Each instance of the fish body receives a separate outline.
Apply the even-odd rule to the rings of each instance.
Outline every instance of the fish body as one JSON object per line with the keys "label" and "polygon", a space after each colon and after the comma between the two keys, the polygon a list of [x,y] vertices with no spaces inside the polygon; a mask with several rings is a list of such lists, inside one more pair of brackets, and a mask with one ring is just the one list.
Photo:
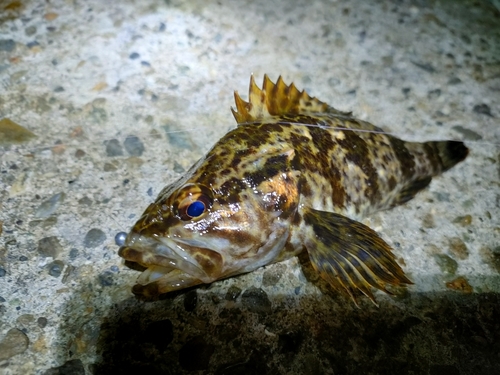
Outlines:
{"label": "fish body", "polygon": [[295,256],[305,250],[315,270],[334,287],[349,294],[353,299],[362,292],[374,302],[373,287],[387,292],[386,285],[405,285],[411,283],[395,260],[389,245],[359,220],[372,213],[399,205],[413,198],[416,193],[427,186],[433,178],[467,157],[468,150],[462,142],[446,141],[419,143],[406,142],[388,134],[370,123],[356,119],[349,113],[339,111],[291,85],[286,85],[280,77],[275,85],[266,75],[261,90],[251,77],[248,103],[235,93],[236,110],[232,112],[239,125],[220,139],[184,176],[164,189],[132,228],[119,252],[129,267],[143,271],[132,291],[145,299],[154,299],[164,293],[249,272],[263,266]]}

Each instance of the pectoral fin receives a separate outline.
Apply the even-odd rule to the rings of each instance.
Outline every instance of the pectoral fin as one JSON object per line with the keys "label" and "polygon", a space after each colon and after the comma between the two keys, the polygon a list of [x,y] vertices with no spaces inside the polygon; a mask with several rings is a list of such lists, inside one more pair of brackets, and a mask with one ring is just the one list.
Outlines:
{"label": "pectoral fin", "polygon": [[373,287],[387,292],[386,285],[412,284],[396,261],[389,245],[379,237],[377,233],[365,225],[338,214],[310,209],[305,209],[303,217],[306,228],[305,246],[307,250],[314,269],[328,282],[335,288],[346,291],[356,304],[356,295],[359,290],[376,304],[371,288]]}

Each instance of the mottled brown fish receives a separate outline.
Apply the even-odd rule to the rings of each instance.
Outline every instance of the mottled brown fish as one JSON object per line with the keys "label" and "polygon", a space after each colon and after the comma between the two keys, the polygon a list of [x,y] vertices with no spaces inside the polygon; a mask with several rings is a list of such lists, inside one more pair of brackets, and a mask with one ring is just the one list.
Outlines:
{"label": "mottled brown fish", "polygon": [[180,179],[165,188],[133,227],[119,253],[129,267],[143,271],[133,289],[135,294],[147,299],[155,299],[161,294],[249,272],[262,266],[287,259],[306,250],[313,267],[331,286],[348,293],[353,299],[362,292],[373,301],[372,287],[388,292],[385,286],[412,284],[395,260],[389,245],[371,229],[358,221],[365,216],[406,202],[428,185],[433,177],[452,167],[467,156],[468,150],[461,141],[444,141],[418,143],[406,142],[383,132],[380,128],[335,109],[291,85],[287,86],[280,77],[275,85],[266,75],[261,90],[251,77],[248,103],[235,93],[237,127],[228,133]]}

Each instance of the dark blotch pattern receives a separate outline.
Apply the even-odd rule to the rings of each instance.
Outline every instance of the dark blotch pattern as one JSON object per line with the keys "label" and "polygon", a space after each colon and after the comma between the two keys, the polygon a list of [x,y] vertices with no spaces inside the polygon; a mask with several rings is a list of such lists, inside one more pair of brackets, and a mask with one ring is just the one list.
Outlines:
{"label": "dark blotch pattern", "polygon": [[357,165],[364,172],[367,177],[365,195],[370,201],[373,204],[380,199],[380,194],[378,184],[378,174],[371,161],[366,141],[359,136],[356,132],[351,132],[348,131],[344,132],[345,139],[337,141],[338,143],[345,151],[347,160]]}
{"label": "dark blotch pattern", "polygon": [[405,142],[401,140],[394,137],[388,136],[388,138],[392,146],[392,148],[399,162],[403,176],[408,180],[412,178],[414,174],[415,170],[415,164],[414,157],[409,151],[405,145]]}

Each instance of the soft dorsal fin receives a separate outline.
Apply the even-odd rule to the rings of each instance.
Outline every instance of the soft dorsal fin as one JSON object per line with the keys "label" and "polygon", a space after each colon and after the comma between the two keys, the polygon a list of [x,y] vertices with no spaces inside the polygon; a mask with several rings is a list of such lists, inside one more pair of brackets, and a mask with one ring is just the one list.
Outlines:
{"label": "soft dorsal fin", "polygon": [[235,90],[234,94],[235,98],[236,110],[231,109],[234,116],[238,124],[261,120],[273,116],[316,113],[335,113],[341,115],[349,115],[349,113],[339,111],[315,98],[310,96],[304,91],[299,91],[294,84],[286,85],[280,75],[275,85],[266,74],[264,77],[261,89],[257,86],[252,75],[250,79],[249,94],[249,102],[245,102]]}

